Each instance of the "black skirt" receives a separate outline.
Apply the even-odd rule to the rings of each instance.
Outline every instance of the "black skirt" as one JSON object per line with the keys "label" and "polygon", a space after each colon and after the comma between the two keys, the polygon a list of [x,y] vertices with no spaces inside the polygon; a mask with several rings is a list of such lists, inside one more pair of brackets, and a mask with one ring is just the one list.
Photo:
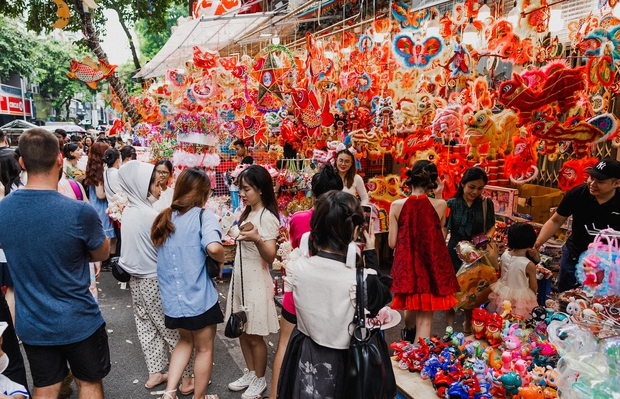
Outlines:
{"label": "black skirt", "polygon": [[347,349],[341,350],[329,348],[319,345],[295,327],[291,335],[282,364],[280,376],[278,382],[278,398],[295,399],[339,399],[344,398],[344,366],[347,354]]}
{"label": "black skirt", "polygon": [[195,331],[200,330],[208,326],[223,323],[224,317],[220,307],[219,302],[216,302],[214,306],[202,314],[197,316],[176,318],[165,315],[165,326],[170,329],[179,329],[179,328],[191,331]]}

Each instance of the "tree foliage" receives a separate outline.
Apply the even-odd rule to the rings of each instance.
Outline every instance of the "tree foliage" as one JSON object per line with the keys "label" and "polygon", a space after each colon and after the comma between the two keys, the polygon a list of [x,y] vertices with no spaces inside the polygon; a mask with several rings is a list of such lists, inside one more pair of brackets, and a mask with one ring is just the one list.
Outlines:
{"label": "tree foliage", "polygon": [[40,40],[37,47],[37,51],[40,55],[36,61],[37,72],[34,80],[39,83],[40,89],[40,94],[50,102],[55,110],[60,111],[63,107],[67,108],[69,101],[79,93],[88,94],[92,91],[85,85],[81,82],[69,79],[66,74],[69,69],[69,62],[73,59],[77,59],[81,61],[85,55],[85,53],[69,43],[52,40]]}
{"label": "tree foliage", "polygon": [[186,17],[190,14],[187,6],[183,5],[183,6],[173,4],[169,9],[166,16],[166,25],[165,29],[157,31],[153,33],[152,25],[150,19],[143,19],[136,22],[134,28],[138,37],[140,47],[140,51],[143,57],[148,61],[154,57],[165,44],[172,34],[172,27],[177,25],[177,20],[181,17]]}
{"label": "tree foliage", "polygon": [[35,58],[35,40],[34,36],[21,27],[16,20],[0,16],[0,55],[0,80],[8,80],[10,74],[16,73],[26,77],[31,78],[35,75],[35,69],[31,61]]}

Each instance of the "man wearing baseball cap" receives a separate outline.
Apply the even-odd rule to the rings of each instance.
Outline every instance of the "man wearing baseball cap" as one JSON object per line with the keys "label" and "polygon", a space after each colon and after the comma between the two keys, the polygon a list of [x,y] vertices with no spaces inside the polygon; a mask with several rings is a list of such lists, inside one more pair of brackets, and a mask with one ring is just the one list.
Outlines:
{"label": "man wearing baseball cap", "polygon": [[585,229],[604,229],[609,227],[620,231],[620,162],[610,158],[600,160],[593,168],[586,169],[589,176],[585,184],[580,185],[568,191],[554,214],[542,227],[535,245],[537,249],[554,235],[569,216],[573,215],[572,232],[562,249],[562,256],[560,260],[560,268],[558,290],[562,292],[577,287],[578,283],[575,275],[576,265],[580,256],[594,239]]}

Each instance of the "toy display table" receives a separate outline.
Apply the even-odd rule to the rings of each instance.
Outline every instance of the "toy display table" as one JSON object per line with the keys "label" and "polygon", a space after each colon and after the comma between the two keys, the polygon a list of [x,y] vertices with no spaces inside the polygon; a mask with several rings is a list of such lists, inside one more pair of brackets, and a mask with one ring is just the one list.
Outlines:
{"label": "toy display table", "polygon": [[397,399],[437,399],[438,397],[436,392],[430,380],[423,380],[418,372],[413,373],[407,370],[401,370],[398,366],[398,362],[392,360],[392,365],[394,372],[398,392]]}

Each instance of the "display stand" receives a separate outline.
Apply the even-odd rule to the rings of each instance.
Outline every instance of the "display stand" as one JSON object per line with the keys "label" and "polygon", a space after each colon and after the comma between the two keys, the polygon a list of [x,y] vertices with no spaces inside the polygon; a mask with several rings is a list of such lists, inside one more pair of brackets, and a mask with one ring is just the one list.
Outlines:
{"label": "display stand", "polygon": [[403,370],[398,367],[398,362],[392,360],[392,365],[395,377],[398,393],[396,398],[413,399],[434,399],[438,398],[437,394],[430,380],[423,380],[418,372],[413,373],[407,370]]}

